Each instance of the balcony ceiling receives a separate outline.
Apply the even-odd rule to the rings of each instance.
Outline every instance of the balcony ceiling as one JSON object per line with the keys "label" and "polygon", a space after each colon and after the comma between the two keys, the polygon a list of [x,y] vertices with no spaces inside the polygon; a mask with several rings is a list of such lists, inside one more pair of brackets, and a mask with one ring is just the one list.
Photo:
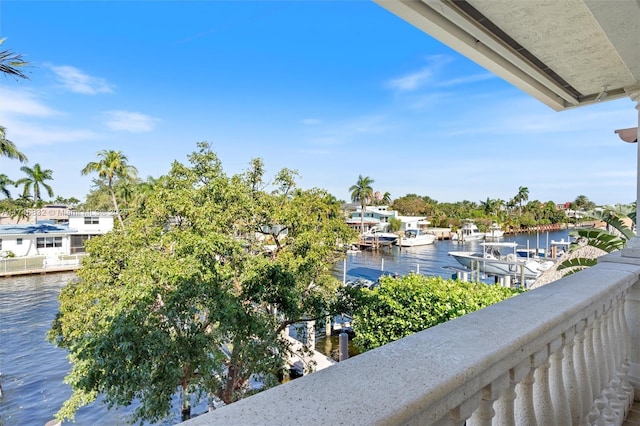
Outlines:
{"label": "balcony ceiling", "polygon": [[[443,0],[374,0],[381,6],[558,111],[627,96],[632,91],[640,89],[640,0]],[[601,94],[606,86],[606,95]]]}

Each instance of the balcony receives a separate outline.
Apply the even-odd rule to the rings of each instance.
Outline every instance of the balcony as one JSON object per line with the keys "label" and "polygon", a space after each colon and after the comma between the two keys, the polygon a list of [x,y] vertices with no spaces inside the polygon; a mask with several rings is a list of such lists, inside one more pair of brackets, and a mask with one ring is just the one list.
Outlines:
{"label": "balcony", "polygon": [[191,426],[218,425],[299,425],[303,424],[390,425],[611,425],[632,424],[637,413],[631,410],[635,394],[640,387],[640,259],[628,250],[601,257],[596,266],[545,286],[405,338],[304,377],[195,418],[184,424]]}

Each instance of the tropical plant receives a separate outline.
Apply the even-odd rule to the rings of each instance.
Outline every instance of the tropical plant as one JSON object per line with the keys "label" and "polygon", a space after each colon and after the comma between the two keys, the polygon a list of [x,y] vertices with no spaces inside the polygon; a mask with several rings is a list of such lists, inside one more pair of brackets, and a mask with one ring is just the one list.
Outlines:
{"label": "tropical plant", "polygon": [[391,194],[389,192],[385,192],[382,198],[382,202],[386,205],[390,205],[392,202]]}
{"label": "tropical plant", "polygon": [[332,265],[343,256],[342,245],[351,242],[355,235],[342,218],[327,215],[327,192],[319,189],[297,190],[292,170],[285,169],[276,175],[270,193],[254,183],[263,181],[263,171],[256,169],[247,174],[226,176],[218,158],[204,142],[199,151],[189,156],[190,164],[174,163],[170,171],[148,196],[143,206],[130,214],[126,230],[116,230],[87,242],[87,257],[76,279],[61,291],[59,312],[49,334],[49,340],[68,351],[72,367],[66,379],[73,393],[57,415],[59,419],[72,418],[77,409],[102,395],[109,406],[123,406],[138,401],[133,421],[159,422],[170,413],[172,397],[178,388],[182,391],[184,416],[188,417],[191,398],[195,396],[217,398],[228,404],[251,393],[250,378],[258,378],[267,387],[277,384],[276,377],[285,367],[291,352],[285,332],[289,325],[313,319],[322,319],[329,313],[341,284],[332,274]]}
{"label": "tropical plant", "polygon": [[361,207],[361,233],[364,233],[364,219],[365,211],[367,204],[372,200],[373,196],[373,189],[371,185],[374,183],[374,180],[367,176],[365,177],[359,175],[357,182],[349,188],[351,195],[351,200],[354,202],[359,202]]}
{"label": "tropical plant", "polygon": [[528,201],[529,195],[529,190],[527,187],[521,186],[520,185],[517,195],[512,199],[518,204],[519,208],[519,214],[522,214],[522,203]]}
{"label": "tropical plant", "polygon": [[42,169],[40,164],[36,163],[33,168],[24,166],[19,169],[27,175],[27,176],[16,181],[15,186],[24,185],[23,194],[24,197],[31,196],[31,190],[33,187],[33,205],[37,206],[39,201],[41,201],[41,187],[45,189],[50,198],[54,196],[53,188],[44,181],[53,180],[53,171],[49,169]]}
{"label": "tropical plant", "polygon": [[[570,248],[570,252],[577,250],[585,246],[593,247],[606,253],[610,253],[622,249],[626,245],[627,241],[635,236],[633,229],[628,223],[631,222],[635,226],[636,213],[635,208],[626,206],[609,206],[599,210],[595,210],[584,213],[587,216],[605,222],[608,228],[607,230],[597,229],[582,229],[572,230],[569,234],[577,239],[577,243],[572,244]],[[562,271],[564,276],[566,276],[597,264],[597,258],[580,256],[566,259],[559,263],[557,270]]]}
{"label": "tropical plant", "polygon": [[15,182],[7,177],[5,174],[0,174],[0,193],[4,194],[6,198],[11,198],[11,194],[7,186],[11,185],[14,186]]}
{"label": "tropical plant", "polygon": [[402,278],[385,277],[381,278],[381,285],[374,290],[356,289],[347,293],[354,300],[351,302],[354,318],[355,345],[362,350],[369,350],[375,348],[449,320],[469,313],[518,294],[520,290],[477,283],[448,280],[438,277],[428,277],[416,274],[411,274]]}
{"label": "tropical plant", "polygon": [[[0,71],[6,75],[26,79],[30,78],[19,69],[22,67],[28,66],[28,62],[24,61],[21,54],[17,54],[9,50],[2,50],[0,53]],[[0,38],[0,45],[2,45],[7,38]]]}
{"label": "tropical plant", "polygon": [[13,159],[17,159],[21,162],[27,162],[28,160],[25,154],[24,154],[17,149],[14,143],[6,138],[6,130],[4,126],[0,126],[0,155]]}
{"label": "tropical plant", "polygon": [[81,171],[82,175],[87,175],[91,173],[97,173],[100,179],[106,181],[111,197],[115,213],[120,223],[122,229],[124,229],[124,224],[115,193],[114,186],[116,180],[129,180],[134,178],[137,174],[137,169],[128,163],[128,158],[121,151],[111,150],[103,150],[97,153],[99,161],[90,162]]}

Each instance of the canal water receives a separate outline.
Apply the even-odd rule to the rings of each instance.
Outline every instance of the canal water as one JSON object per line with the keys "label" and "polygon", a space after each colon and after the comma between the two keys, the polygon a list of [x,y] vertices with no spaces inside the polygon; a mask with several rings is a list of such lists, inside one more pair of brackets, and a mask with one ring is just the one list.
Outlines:
{"label": "canal water", "polygon": [[[0,426],[44,426],[71,394],[70,387],[63,383],[63,378],[69,369],[66,352],[55,347],[46,341],[46,334],[58,309],[57,297],[63,287],[74,278],[74,273],[64,273],[4,278],[0,279],[0,369],[3,394],[0,404]],[[334,274],[341,279],[346,271],[356,268],[382,269],[401,275],[413,272],[450,278],[454,272],[450,267],[459,267],[454,259],[448,255],[448,251],[478,249],[478,242],[459,243],[450,241],[436,241],[434,245],[400,249],[396,247],[373,252],[365,251],[348,255],[346,261],[335,265]],[[108,410],[99,400],[77,411],[76,425],[125,425],[132,409],[128,408]],[[502,241],[516,241],[523,246],[546,248],[551,240],[568,239],[568,231],[558,231],[547,234],[506,237]],[[160,425],[168,425],[180,422],[177,397],[174,401],[176,417],[167,419]],[[206,411],[206,402],[193,407],[194,414]],[[347,274],[346,279],[358,278]]]}

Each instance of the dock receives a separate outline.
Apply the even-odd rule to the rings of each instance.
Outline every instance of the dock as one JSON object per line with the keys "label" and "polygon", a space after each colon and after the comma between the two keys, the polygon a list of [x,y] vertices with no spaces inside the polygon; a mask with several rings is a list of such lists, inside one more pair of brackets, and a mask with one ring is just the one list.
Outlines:
{"label": "dock", "polygon": [[82,259],[85,254],[78,254],[76,255],[42,256],[19,257],[0,259],[0,277],[6,277],[30,275],[40,275],[52,273],[75,272],[82,266]]}

